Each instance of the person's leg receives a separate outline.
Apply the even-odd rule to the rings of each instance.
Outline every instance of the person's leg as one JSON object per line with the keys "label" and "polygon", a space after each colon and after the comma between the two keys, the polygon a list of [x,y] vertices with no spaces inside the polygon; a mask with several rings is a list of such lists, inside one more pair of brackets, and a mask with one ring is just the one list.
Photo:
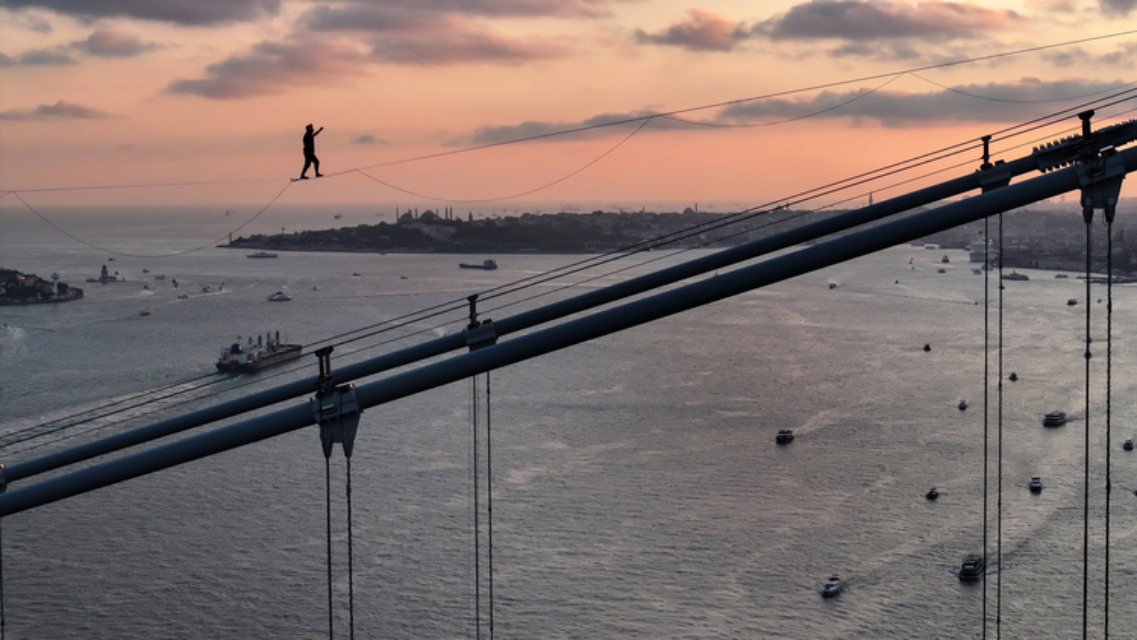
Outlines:
{"label": "person's leg", "polygon": [[319,160],[314,154],[311,159],[314,166],[315,173],[316,177],[323,177],[319,170]]}
{"label": "person's leg", "polygon": [[300,179],[306,179],[306,173],[308,169],[312,163],[312,157],[305,155],[305,161],[303,169],[300,175]]}

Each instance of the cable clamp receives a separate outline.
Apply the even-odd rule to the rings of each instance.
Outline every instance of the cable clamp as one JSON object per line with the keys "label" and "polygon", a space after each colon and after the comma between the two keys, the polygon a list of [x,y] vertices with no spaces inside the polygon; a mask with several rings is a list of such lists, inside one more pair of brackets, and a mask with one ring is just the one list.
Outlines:
{"label": "cable clamp", "polygon": [[353,445],[362,411],[359,406],[354,387],[350,382],[333,387],[330,392],[309,400],[314,417],[320,428],[320,437],[325,457],[330,457],[334,443],[341,443],[346,457],[351,457]]}
{"label": "cable clamp", "polygon": [[496,330],[492,320],[487,319],[467,329],[463,332],[467,346],[473,351],[496,344],[497,336]]}
{"label": "cable clamp", "polygon": [[320,373],[316,397],[309,400],[315,421],[320,425],[320,438],[325,457],[330,457],[334,443],[342,443],[346,458],[351,458],[354,439],[362,412],[355,394],[354,386],[350,383],[335,385],[331,371],[330,356],[333,348],[329,346],[316,351]]}
{"label": "cable clamp", "polygon": [[1096,208],[1104,210],[1107,222],[1112,224],[1126,171],[1125,164],[1114,147],[1109,146],[1097,151],[1086,161],[1075,166],[1081,190],[1081,201],[1084,217],[1088,225]]}

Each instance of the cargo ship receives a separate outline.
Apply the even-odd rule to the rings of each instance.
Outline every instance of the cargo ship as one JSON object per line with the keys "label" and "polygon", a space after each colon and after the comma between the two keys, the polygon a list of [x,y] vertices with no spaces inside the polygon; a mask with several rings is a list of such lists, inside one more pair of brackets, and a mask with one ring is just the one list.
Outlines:
{"label": "cargo ship", "polygon": [[302,354],[302,345],[282,343],[278,332],[274,335],[258,336],[255,343],[251,337],[243,346],[239,340],[222,349],[216,364],[218,371],[226,373],[250,373],[298,359]]}
{"label": "cargo ship", "polygon": [[485,259],[481,264],[473,263],[459,263],[459,267],[465,269],[497,270],[498,266],[497,263],[491,259]]}

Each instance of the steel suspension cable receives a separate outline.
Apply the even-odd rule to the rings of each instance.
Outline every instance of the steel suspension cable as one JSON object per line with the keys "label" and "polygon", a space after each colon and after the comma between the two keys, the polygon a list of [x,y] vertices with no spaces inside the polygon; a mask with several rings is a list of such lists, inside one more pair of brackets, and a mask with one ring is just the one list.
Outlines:
{"label": "steel suspension cable", "polygon": [[[990,245],[989,218],[984,218],[984,390],[983,451],[983,535],[982,550],[985,566],[989,556],[988,543],[989,521],[988,511],[989,505],[989,426],[990,406],[989,402],[990,390],[990,297],[989,288],[991,260],[989,254]],[[982,588],[982,639],[987,639],[988,615],[987,611],[988,597],[987,582],[984,578]]]}
{"label": "steel suspension cable", "polygon": [[328,611],[328,639],[332,640],[334,636],[333,595],[332,566],[332,535],[331,512],[330,467],[330,456],[325,454],[326,504],[326,533],[327,589]]}
{"label": "steel suspension cable", "polygon": [[1113,269],[1112,252],[1112,217],[1107,209],[1106,217],[1107,235],[1107,298],[1106,347],[1106,400],[1105,404],[1106,448],[1105,517],[1104,522],[1105,530],[1104,553],[1105,568],[1104,575],[1104,619],[1103,624],[1104,638],[1109,639],[1110,540],[1110,514],[1112,487],[1111,455],[1112,451],[1111,437],[1112,363],[1112,310],[1113,305],[1112,290]]}
{"label": "steel suspension cable", "polygon": [[354,639],[354,599],[353,576],[353,548],[352,525],[352,494],[351,471],[351,463],[350,448],[345,448],[346,458],[346,487],[347,517],[348,551],[349,620],[349,638]]}
{"label": "steel suspension cable", "polygon": [[1001,638],[1002,546],[1003,482],[1003,396],[1002,392],[1004,340],[1004,288],[1003,284],[1004,228],[1004,215],[1000,212],[998,225],[999,243],[999,266],[998,270],[1000,284],[998,296],[997,333],[997,372],[999,381],[996,388],[997,392],[997,497],[996,572],[997,576],[996,593],[996,638]]}
{"label": "steel suspension cable", "polygon": [[478,399],[479,393],[478,386],[478,375],[471,377],[472,411],[473,465],[472,463],[473,477],[474,545],[475,619],[475,637],[481,639],[480,567],[480,532],[479,499],[478,464]]}
{"label": "steel suspension cable", "polygon": [[1085,336],[1084,423],[1084,466],[1083,499],[1083,574],[1082,597],[1082,639],[1086,640],[1088,636],[1088,600],[1089,568],[1088,557],[1089,543],[1090,455],[1090,383],[1091,337],[1092,279],[1092,209],[1088,209],[1084,212],[1086,231],[1086,295]]}
{"label": "steel suspension cable", "polygon": [[486,460],[487,470],[486,474],[487,496],[487,547],[488,569],[488,599],[489,639],[493,640],[494,634],[494,585],[493,546],[493,515],[492,498],[493,494],[492,453],[491,435],[492,429],[491,388],[491,373],[486,371]]}

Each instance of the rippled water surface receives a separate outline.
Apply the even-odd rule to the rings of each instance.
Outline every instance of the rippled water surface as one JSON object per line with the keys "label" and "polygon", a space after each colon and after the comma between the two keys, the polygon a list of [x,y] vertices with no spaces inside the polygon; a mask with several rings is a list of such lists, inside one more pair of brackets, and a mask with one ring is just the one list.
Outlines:
{"label": "rippled water surface", "polygon": [[[479,426],[492,428],[493,632],[512,638],[979,638],[985,601],[992,634],[996,611],[1006,637],[1079,638],[1082,630],[1085,284],[1030,270],[1031,281],[1006,283],[1002,370],[1020,378],[1003,384],[1001,413],[996,411],[999,332],[984,330],[985,278],[972,273],[965,252],[897,248],[491,373],[488,420],[485,377],[478,380]],[[135,395],[183,389],[122,424],[94,421],[5,449],[8,464],[315,373],[315,359],[253,377],[224,378],[210,374],[218,348],[236,337],[279,330],[292,341],[308,344],[575,262],[580,256],[496,256],[498,272],[458,270],[459,255],[283,253],[275,260],[249,260],[242,251],[213,248],[167,257],[115,256],[74,243],[11,207],[1,210],[0,264],[85,287],[84,301],[0,310],[0,434],[41,432],[62,418]],[[325,470],[316,427],[304,430],[8,517],[3,522],[3,599],[7,638],[327,638]],[[471,384],[467,380],[364,412],[352,462],[354,625],[359,638],[473,638],[475,604]],[[1137,312],[1137,288],[1117,286],[1114,307],[1111,425],[1114,494],[1110,507],[1110,625],[1116,638],[1137,627],[1137,596],[1126,586],[1136,570],[1137,458],[1119,445],[1134,434],[1132,322]],[[1095,286],[1089,303],[1092,319],[1089,624],[1100,638],[1104,612],[1106,394],[1105,288]],[[80,218],[62,220],[94,246],[153,256],[210,243],[226,223],[124,215],[102,225]],[[337,347],[333,367],[462,330],[466,312],[459,310]],[[338,450],[331,460],[336,634],[346,638],[349,613],[344,459]],[[982,583],[962,584],[953,573],[963,555],[983,550],[984,486],[988,489],[989,557],[1001,536],[1002,566]],[[542,285],[483,304],[484,315],[499,318],[578,292]],[[645,265],[581,285],[594,288],[699,254],[637,256],[609,266]],[[479,502],[483,626],[489,621],[485,494]],[[105,263],[129,280],[112,286],[83,283]],[[843,595],[822,600],[818,587],[835,571],[848,581]],[[1065,428],[1043,429],[1040,415],[1056,409],[1072,415]],[[779,428],[794,429],[794,443],[777,447],[772,439]],[[1047,487],[1035,496],[1025,486],[1037,474]],[[277,289],[291,293],[291,303],[265,301]],[[933,485],[942,493],[934,503],[922,496]],[[991,444],[984,483],[984,432]]]}

